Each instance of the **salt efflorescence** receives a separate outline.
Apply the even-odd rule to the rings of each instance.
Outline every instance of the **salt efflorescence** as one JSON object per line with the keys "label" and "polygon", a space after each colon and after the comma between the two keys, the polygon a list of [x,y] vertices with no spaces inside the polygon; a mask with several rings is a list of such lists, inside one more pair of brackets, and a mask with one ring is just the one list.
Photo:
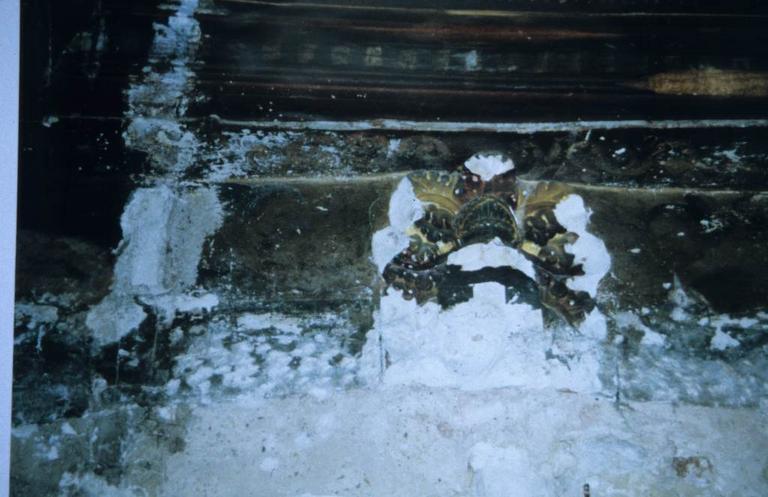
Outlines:
{"label": "salt efflorescence", "polygon": [[55,323],[59,318],[58,308],[51,305],[17,303],[14,308],[15,323],[19,323],[23,318],[27,318],[27,329],[33,329],[40,325],[49,325]]}
{"label": "salt efflorescence", "polygon": [[199,24],[194,15],[199,0],[181,0],[175,12],[169,18],[166,24],[154,23],[155,35],[149,58],[149,64],[143,68],[143,75],[139,81],[131,84],[127,92],[128,107],[126,113],[128,125],[123,136],[128,147],[147,152],[154,165],[164,172],[177,174],[182,173],[191,166],[200,146],[196,136],[178,121],[186,114],[189,103],[189,96],[194,76],[190,66],[195,57],[201,36]]}
{"label": "salt efflorescence", "polygon": [[138,328],[147,316],[145,306],[151,307],[157,314],[161,323],[170,323],[176,312],[192,313],[208,311],[218,305],[218,296],[202,292],[193,292],[204,241],[217,230],[222,221],[223,211],[214,188],[172,188],[163,182],[185,172],[194,162],[200,148],[198,138],[178,120],[186,114],[194,72],[189,68],[195,57],[201,34],[198,21],[194,17],[199,0],[181,0],[165,24],[155,23],[155,39],[142,78],[127,89],[128,107],[126,111],[128,126],[123,136],[127,147],[148,152],[150,158],[161,174],[156,186],[136,189],[126,207],[120,221],[124,237],[117,250],[118,256],[111,293],[90,310],[85,323],[93,333],[93,343],[96,348],[117,341]]}
{"label": "salt efflorescence", "polygon": [[[196,283],[198,266],[204,241],[221,225],[223,212],[215,190],[211,188],[171,188],[160,180],[156,186],[140,188],[134,192],[121,217],[123,239],[117,250],[118,256],[111,293],[90,310],[85,323],[93,333],[93,344],[95,348],[117,341],[138,328],[147,316],[144,305],[152,307],[162,322],[170,322],[176,312],[200,312],[209,310],[219,304],[216,295],[189,293]],[[128,125],[124,135],[126,146],[147,152],[158,170],[172,179],[187,170],[193,163],[200,147],[197,137],[178,120],[186,114],[193,75],[190,65],[194,59],[201,36],[199,22],[193,17],[198,5],[198,0],[181,0],[166,24],[156,23],[154,40],[142,78],[127,89],[128,106],[126,113]]]}
{"label": "salt efflorescence", "polygon": [[217,181],[240,176],[248,176],[253,166],[248,153],[258,149],[264,152],[258,157],[257,166],[259,173],[268,173],[282,164],[287,160],[284,152],[289,143],[299,137],[297,133],[276,132],[278,133],[260,131],[253,133],[248,129],[244,129],[239,132],[222,132],[223,143],[208,150],[204,158],[208,165],[206,173],[206,177],[211,180]]}
{"label": "salt efflorescence", "polygon": [[126,488],[109,484],[106,480],[94,474],[89,473],[82,475],[66,472],[62,477],[59,483],[60,496],[79,495],[90,497],[100,496],[101,497],[133,497],[141,494],[142,489],[139,486]]}
{"label": "salt efflorescence", "polygon": [[[422,305],[404,298],[400,292],[390,289],[381,299],[373,330],[369,333],[361,361],[362,374],[372,381],[381,380],[385,384],[419,384],[433,386],[447,386],[470,390],[511,386],[535,388],[554,387],[586,392],[599,392],[600,342],[606,335],[605,317],[595,309],[581,326],[581,334],[558,343],[551,332],[544,330],[541,311],[523,303],[507,302],[505,286],[490,282],[474,285],[474,298],[445,310],[433,301]],[[610,267],[610,258],[603,243],[586,229],[590,214],[580,197],[571,194],[558,206],[556,214],[565,227],[579,234],[579,241],[568,247],[584,266],[585,274],[569,283],[595,296],[599,282]],[[407,228],[423,215],[423,209],[407,178],[401,181],[390,200],[388,226],[374,234],[372,244],[373,260],[381,271],[392,258],[408,245]],[[448,262],[469,271],[490,267],[510,266],[531,277],[535,276],[533,266],[517,251],[504,245],[497,239],[488,243],[468,246],[452,254]],[[488,167],[482,171],[492,176],[512,166],[493,159],[482,164],[495,164],[495,168]]]}
{"label": "salt efflorescence", "polygon": [[335,314],[305,314],[299,317],[276,313],[244,313],[237,317],[235,330],[227,319],[214,319],[196,331],[185,352],[174,356],[174,378],[165,388],[175,392],[182,381],[186,391],[204,405],[223,397],[258,403],[264,398],[295,393],[305,393],[316,398],[323,398],[338,388],[347,388],[355,383],[357,365],[342,341],[354,331],[352,325],[344,318]]}
{"label": "salt efflorescence", "polygon": [[297,334],[301,332],[302,328],[302,324],[301,320],[297,318],[275,313],[264,313],[260,314],[246,313],[237,318],[238,328],[244,330],[258,330],[272,328],[288,334]]}

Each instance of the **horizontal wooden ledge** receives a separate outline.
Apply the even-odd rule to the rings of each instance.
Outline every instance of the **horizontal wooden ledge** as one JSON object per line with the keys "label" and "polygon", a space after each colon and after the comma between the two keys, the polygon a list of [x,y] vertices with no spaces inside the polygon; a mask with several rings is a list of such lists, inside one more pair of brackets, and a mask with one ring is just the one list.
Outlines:
{"label": "horizontal wooden ledge", "polygon": [[[522,134],[576,132],[587,132],[592,130],[663,129],[732,128],[768,128],[768,119],[714,119],[692,120],[607,120],[538,122],[532,121],[520,122],[430,121],[387,119],[377,119],[350,121],[316,120],[297,121],[271,120],[246,120],[224,119],[214,116],[184,117],[175,120],[181,123],[188,124],[211,122],[226,128],[289,131],[322,131],[345,132],[380,131],[446,133],[499,133]],[[130,121],[124,116],[74,115],[60,115],[55,113],[51,115],[62,121]],[[21,125],[37,125],[37,121],[30,121],[22,118]]]}
{"label": "horizontal wooden ledge", "polygon": [[[394,70],[384,71],[358,70],[354,71],[295,68],[290,66],[246,73],[239,67],[232,72],[232,66],[209,66],[198,72],[197,82],[201,89],[215,87],[221,92],[227,90],[241,91],[246,88],[264,88],[270,91],[321,92],[367,92],[374,93],[403,92],[439,96],[458,92],[463,96],[499,96],[521,92],[536,92],[576,94],[595,94],[606,93],[632,96],[656,95],[697,98],[717,97],[726,98],[751,98],[768,96],[768,71],[727,71],[714,69],[690,71],[672,71],[650,75],[613,73],[600,75],[555,73],[551,71],[482,74],[467,72],[456,72],[445,74],[438,72],[409,72]],[[293,83],[284,83],[287,78],[294,79]]]}
{"label": "horizontal wooden ledge", "polygon": [[[251,186],[255,187],[281,185],[292,185],[312,187],[335,186],[346,186],[380,184],[393,184],[417,170],[374,174],[362,174],[347,176],[329,175],[307,176],[262,176],[236,177],[216,180],[202,179],[190,179],[188,184],[207,185],[213,186],[220,185],[228,185]],[[521,178],[517,180],[521,186],[534,186],[540,183],[561,183],[569,186],[576,192],[588,192],[598,194],[632,194],[644,196],[683,196],[689,194],[703,195],[715,199],[733,199],[745,196],[758,196],[768,202],[768,190],[760,189],[735,189],[655,186],[649,187],[600,185],[569,181],[529,180]],[[154,181],[163,182],[162,177],[147,177],[146,179],[150,184]]]}
{"label": "horizontal wooden ledge", "polygon": [[596,130],[629,129],[633,128],[652,129],[736,128],[768,127],[768,119],[715,119],[693,120],[609,120],[587,121],[521,122],[425,121],[386,119],[377,119],[357,121],[348,121],[314,120],[310,121],[246,120],[216,119],[224,127],[301,131],[307,130],[316,131],[412,131],[450,133],[481,132],[528,134],[544,132],[584,132]]}

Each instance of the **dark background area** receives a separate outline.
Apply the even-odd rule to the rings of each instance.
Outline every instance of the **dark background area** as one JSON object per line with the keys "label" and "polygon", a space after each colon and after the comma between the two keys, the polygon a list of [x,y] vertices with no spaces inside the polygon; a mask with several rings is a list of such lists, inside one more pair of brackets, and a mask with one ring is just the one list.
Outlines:
{"label": "dark background area", "polygon": [[69,2],[38,0],[23,0],[22,4],[19,190],[19,229],[40,231],[53,235],[81,237],[108,247],[114,247],[120,238],[119,217],[131,186],[131,175],[144,159],[125,149],[121,135],[125,99],[123,94],[131,75],[140,73],[153,38],[152,21],[163,19],[157,8],[159,2],[135,1],[76,0]]}
{"label": "dark background area", "polygon": [[[185,122],[202,129],[213,114],[232,122],[262,121],[381,119],[504,122],[652,119],[758,119],[768,117],[768,78],[764,77],[768,68],[768,6],[763,2],[616,0],[495,0],[482,2],[378,0],[365,3],[323,0],[307,4],[250,0],[217,0],[203,4],[197,15],[204,36],[194,66],[196,91]],[[157,22],[165,23],[171,11],[158,1],[78,0],[23,0],[22,5],[22,38],[19,229],[80,238],[113,249],[120,238],[119,217],[128,195],[146,168],[145,155],[124,148],[125,91],[132,79],[141,78]],[[643,142],[645,130],[624,134],[628,142]],[[709,67],[729,75],[701,75]],[[721,95],[700,94],[714,87]]]}

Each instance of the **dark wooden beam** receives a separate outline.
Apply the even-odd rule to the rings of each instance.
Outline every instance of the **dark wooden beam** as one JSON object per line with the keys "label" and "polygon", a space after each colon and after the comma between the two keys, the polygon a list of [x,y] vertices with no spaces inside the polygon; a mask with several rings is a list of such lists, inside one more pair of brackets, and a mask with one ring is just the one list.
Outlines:
{"label": "dark wooden beam", "polygon": [[371,116],[428,120],[467,119],[478,115],[498,121],[654,118],[658,119],[749,118],[768,115],[768,37],[765,8],[742,2],[727,11],[713,2],[675,2],[658,5],[653,2],[576,2],[555,5],[551,2],[494,2],[472,9],[460,1],[443,7],[433,2],[415,2],[412,6],[381,0],[356,5],[349,2],[269,2],[253,0],[218,0],[215,9],[198,15],[204,36],[196,67],[198,89],[205,98],[190,111],[192,115],[218,114],[223,117],[280,119],[291,117],[357,119]]}

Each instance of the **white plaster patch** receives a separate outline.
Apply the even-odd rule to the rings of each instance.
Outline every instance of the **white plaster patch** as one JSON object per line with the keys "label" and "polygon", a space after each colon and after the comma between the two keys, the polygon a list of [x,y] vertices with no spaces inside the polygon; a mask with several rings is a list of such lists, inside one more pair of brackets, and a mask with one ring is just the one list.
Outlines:
{"label": "white plaster patch", "polygon": [[651,346],[663,347],[667,344],[665,336],[653,330],[644,324],[636,314],[628,311],[614,313],[613,317],[617,325],[621,328],[632,328],[643,332],[642,343]]}
{"label": "white plaster patch", "polygon": [[500,497],[546,495],[550,486],[545,478],[537,475],[537,471],[532,465],[524,448],[508,447],[498,447],[482,441],[471,448],[468,465],[472,473],[472,497]]}
{"label": "white plaster patch", "polygon": [[611,258],[602,240],[587,231],[587,226],[592,212],[585,207],[583,200],[580,196],[572,194],[559,202],[555,209],[555,215],[558,221],[567,230],[577,234],[578,238],[575,243],[566,245],[566,250],[574,255],[574,264],[581,264],[585,274],[581,276],[576,276],[569,279],[568,286],[575,290],[585,291],[595,298],[599,283],[611,268]]}
{"label": "white plaster patch", "polygon": [[422,305],[404,299],[398,291],[391,291],[382,298],[375,320],[374,330],[369,334],[361,362],[369,380],[382,379],[385,384],[418,384],[474,390],[507,386],[538,388],[553,386],[591,392],[599,390],[597,349],[595,339],[572,337],[563,347],[568,348],[572,358],[567,365],[557,359],[548,359],[547,354],[552,344],[552,336],[544,330],[541,312],[526,304],[506,303],[505,286],[494,282],[474,285],[473,299],[444,310],[436,303],[428,302]]}
{"label": "white plaster patch", "polygon": [[209,293],[203,293],[199,295],[191,293],[171,293],[152,297],[147,301],[151,301],[152,305],[164,322],[170,323],[177,313],[197,315],[210,312],[219,304],[219,299],[217,295]]}
{"label": "white plaster patch", "polygon": [[510,267],[518,270],[522,272],[527,276],[533,279],[535,278],[535,272],[533,264],[521,254],[521,252],[504,244],[499,238],[495,238],[489,242],[484,244],[475,244],[464,247],[448,256],[447,263],[453,265],[458,265],[465,271],[473,271],[480,270],[487,267]]}
{"label": "white plaster patch", "polygon": [[44,459],[51,461],[57,460],[59,457],[59,453],[58,448],[56,445],[52,445],[44,455]]}
{"label": "white plaster patch", "polygon": [[153,293],[161,293],[165,291],[163,280],[163,267],[166,256],[169,217],[174,205],[174,195],[171,189],[165,186],[160,186],[155,188],[146,188],[135,191],[121,218],[121,225],[123,233],[123,239],[119,248],[120,255],[115,267],[115,289],[138,294]]}
{"label": "white plaster patch", "polygon": [[200,188],[176,192],[164,185],[151,188],[141,188],[135,191],[121,218],[123,238],[119,247],[111,293],[89,312],[85,323],[94,333],[94,345],[99,346],[114,342],[137,328],[146,316],[137,299],[145,304],[154,306],[163,320],[170,321],[177,312],[197,312],[210,309],[219,303],[215,295],[194,296],[184,293],[197,282],[197,269],[202,253],[204,241],[217,230],[222,221],[223,211],[214,189]]}
{"label": "white plaster patch", "polygon": [[36,328],[39,325],[49,325],[55,323],[58,319],[58,311],[57,307],[49,305],[22,303],[16,303],[14,307],[14,314],[15,320],[18,324],[25,317],[29,320],[26,326],[30,329]]}
{"label": "white plaster patch", "polygon": [[515,169],[512,159],[505,157],[500,154],[486,154],[480,153],[474,155],[467,160],[464,164],[472,173],[479,175],[483,181],[488,181],[499,175]]}
{"label": "white plaster patch", "polygon": [[176,410],[174,406],[160,406],[155,409],[157,416],[162,420],[168,422],[174,422],[176,415]]}
{"label": "white plaster patch", "polygon": [[[432,386],[448,386],[471,390],[515,385],[536,388],[554,386],[580,391],[598,391],[601,387],[598,377],[599,361],[599,342],[605,338],[607,330],[606,318],[595,308],[580,326],[581,335],[577,338],[569,337],[568,344],[560,344],[560,355],[552,354],[552,335],[544,331],[541,311],[526,304],[506,303],[505,287],[497,283],[475,284],[473,298],[445,310],[432,301],[422,305],[404,299],[399,291],[391,289],[382,298],[375,319],[374,329],[368,336],[361,360],[361,369],[369,380],[379,378],[386,384],[422,384]],[[568,245],[584,268],[586,276],[571,282],[578,289],[587,289],[594,297],[599,282],[610,267],[610,259],[603,243],[585,230],[590,214],[580,197],[571,195],[558,205],[559,219],[564,226],[580,235],[580,242]],[[398,186],[390,201],[389,210],[390,225],[374,235],[372,243],[373,258],[381,272],[391,259],[407,246],[406,229],[424,213],[406,177]],[[490,267],[512,266],[532,278],[536,275],[532,263],[517,251],[495,239],[488,243],[471,245],[449,255],[448,262],[469,271]],[[494,166],[476,170],[490,177],[514,167],[510,160],[506,165],[496,157],[491,161],[478,161],[477,165]]]}
{"label": "white plaster patch", "polygon": [[399,230],[405,230],[424,215],[424,210],[420,201],[416,196],[409,178],[403,178],[398,185],[391,197],[388,210],[389,221],[391,226]]}
{"label": "white plaster patch", "polygon": [[170,173],[181,173],[193,164],[195,158],[201,146],[196,136],[172,118],[136,116],[130,121],[122,137],[127,147],[147,152],[154,163]]}
{"label": "white plaster patch", "polygon": [[201,295],[175,295],[172,305],[177,311],[184,313],[191,313],[203,311],[209,312],[220,303],[217,295],[209,293],[206,293]]}
{"label": "white plaster patch", "polygon": [[13,426],[11,430],[11,434],[14,438],[25,439],[35,436],[39,431],[39,426],[36,424],[27,424],[14,427]]}
{"label": "white plaster patch", "polygon": [[699,222],[702,227],[702,232],[706,234],[712,233],[717,231],[723,229],[725,225],[723,221],[718,218],[714,216],[708,219],[701,219]]}
{"label": "white plaster patch", "polygon": [[684,322],[691,318],[690,314],[689,314],[681,307],[676,307],[670,312],[670,317],[673,321],[680,322]]}
{"label": "white plaster patch", "polygon": [[399,148],[402,140],[395,138],[388,140],[387,153],[387,158],[389,158],[393,157]]}
{"label": "white plaster patch", "polygon": [[[217,403],[195,409],[185,439],[187,449],[167,456],[160,495],[181,496],[206,494],[221,497],[240,497],[259,489],[259,495],[298,497],[304,494],[355,497],[408,496],[515,497],[581,497],[583,484],[589,483],[593,496],[731,495],[762,497],[768,492],[768,483],[763,476],[766,443],[765,416],[756,409],[739,409],[658,402],[634,402],[629,406],[616,404],[612,398],[552,390],[528,391],[511,388],[470,392],[458,389],[405,386],[394,388],[356,388],[322,401],[305,396],[275,397],[254,407],[238,403]],[[704,489],[676,476],[672,457],[706,455],[714,468]],[[269,473],[259,468],[266,456],[281,462]],[[727,426],[727,436],[711,436],[722,431]]]}
{"label": "white plaster patch", "polygon": [[59,122],[59,118],[55,116],[49,115],[44,117],[42,121],[42,125],[47,128],[49,128],[54,124]]}
{"label": "white plaster patch", "polygon": [[132,296],[126,294],[114,293],[106,297],[89,311],[86,318],[86,325],[92,332],[94,348],[98,348],[108,344],[117,342],[123,337],[138,329],[141,324],[147,316],[142,307],[135,302]]}
{"label": "white plaster patch", "polygon": [[604,340],[607,334],[607,324],[605,316],[595,307],[585,318],[578,328],[581,333],[585,336],[597,340]]}
{"label": "white plaster patch", "polygon": [[717,155],[722,156],[732,162],[737,163],[741,161],[742,157],[740,153],[739,147],[734,147],[733,149],[725,150],[714,152],[713,155]]}
{"label": "white plaster patch", "polygon": [[710,348],[713,350],[717,350],[722,351],[731,348],[740,346],[740,342],[721,330],[722,329],[717,329],[714,336],[712,338],[710,344]]}
{"label": "white plaster patch", "polygon": [[73,436],[77,435],[77,433],[70,423],[65,421],[61,426],[61,431],[63,434]]}
{"label": "white plaster patch", "polygon": [[666,337],[663,335],[650,329],[646,329],[642,338],[642,343],[652,346],[666,346]]}
{"label": "white plaster patch", "polygon": [[271,457],[266,457],[260,462],[259,468],[263,471],[267,472],[271,472],[277,469],[280,465],[279,460]]}
{"label": "white plaster patch", "polygon": [[409,246],[410,237],[405,232],[412,224],[423,216],[424,212],[423,206],[415,194],[409,178],[403,178],[393,193],[389,205],[388,213],[390,225],[373,234],[372,251],[372,259],[381,273],[389,262],[398,254]]}
{"label": "white plaster patch", "polygon": [[464,67],[466,71],[475,71],[479,69],[479,55],[476,50],[472,50],[467,52],[464,59]]}

